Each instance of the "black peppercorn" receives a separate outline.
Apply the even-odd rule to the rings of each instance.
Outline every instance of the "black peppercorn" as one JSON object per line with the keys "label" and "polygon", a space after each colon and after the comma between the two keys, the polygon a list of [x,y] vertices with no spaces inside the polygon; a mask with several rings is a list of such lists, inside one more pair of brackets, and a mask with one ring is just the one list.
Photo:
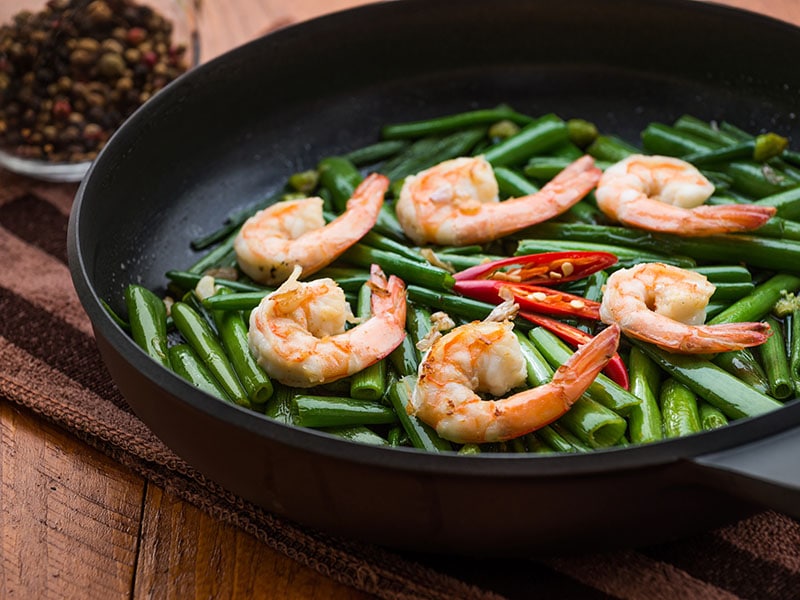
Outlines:
{"label": "black peppercorn", "polygon": [[91,160],[103,146],[113,131],[139,106],[165,85],[185,71],[185,47],[172,43],[172,24],[152,9],[129,0],[49,0],[40,12],[23,11],[16,14],[11,22],[0,26],[0,147],[21,157],[57,162]]}

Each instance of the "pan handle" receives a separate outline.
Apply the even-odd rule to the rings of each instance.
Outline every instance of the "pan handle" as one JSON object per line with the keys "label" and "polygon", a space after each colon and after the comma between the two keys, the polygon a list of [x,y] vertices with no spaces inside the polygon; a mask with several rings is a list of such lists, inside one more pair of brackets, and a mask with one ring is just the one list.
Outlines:
{"label": "pan handle", "polygon": [[777,434],[748,444],[723,451],[696,457],[690,460],[700,469],[700,481],[747,501],[780,511],[794,518],[800,518],[800,427],[796,427]]}

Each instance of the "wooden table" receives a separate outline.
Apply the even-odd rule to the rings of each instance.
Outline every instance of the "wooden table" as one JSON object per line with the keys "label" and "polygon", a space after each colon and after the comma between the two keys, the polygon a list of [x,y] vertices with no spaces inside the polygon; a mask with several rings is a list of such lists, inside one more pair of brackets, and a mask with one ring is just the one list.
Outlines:
{"label": "wooden table", "polygon": [[[193,598],[224,597],[247,598],[358,598],[366,596],[322,576],[267,547],[243,531],[219,521],[171,495],[65,432],[5,401],[0,404],[0,598],[138,598],[159,597]],[[203,0],[203,59],[207,59],[272,28],[356,4],[356,0],[296,0],[284,3],[273,0]],[[800,3],[795,0],[724,0],[725,4],[758,11],[800,25]]]}

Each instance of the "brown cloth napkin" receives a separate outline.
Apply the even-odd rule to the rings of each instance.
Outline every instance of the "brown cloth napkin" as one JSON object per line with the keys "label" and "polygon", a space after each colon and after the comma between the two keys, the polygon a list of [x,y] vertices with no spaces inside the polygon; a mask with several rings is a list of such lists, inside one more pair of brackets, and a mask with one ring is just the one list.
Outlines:
{"label": "brown cloth napkin", "polygon": [[482,560],[443,556],[412,556],[310,531],[273,515],[229,493],[198,473],[165,447],[131,411],[110,378],[95,347],[90,325],[73,289],[67,265],[66,244],[67,220],[76,186],[39,183],[0,172],[0,317],[0,397],[35,411],[161,487],[222,520],[236,525],[280,552],[344,584],[386,599],[521,598],[755,598],[760,600],[800,598],[800,522],[773,512],[764,512],[737,523],[678,542],[609,553],[534,560]]}

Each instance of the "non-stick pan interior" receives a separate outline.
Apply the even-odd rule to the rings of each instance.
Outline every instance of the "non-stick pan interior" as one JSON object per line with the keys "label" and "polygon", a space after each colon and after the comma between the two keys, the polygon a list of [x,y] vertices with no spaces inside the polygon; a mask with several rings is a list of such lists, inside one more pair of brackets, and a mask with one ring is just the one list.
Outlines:
{"label": "non-stick pan interior", "polygon": [[[171,87],[131,119],[99,159],[83,190],[84,201],[92,206],[82,214],[81,236],[92,243],[81,248],[97,294],[119,308],[124,285],[134,280],[155,287],[162,286],[166,269],[186,267],[198,258],[189,248],[188,240],[219,225],[230,211],[264,198],[293,172],[314,166],[320,158],[373,142],[382,124],[507,103],[532,115],[555,112],[564,117],[584,117],[597,123],[601,129],[634,140],[649,121],[669,121],[686,112],[705,119],[728,120],[752,131],[767,128],[786,134],[797,133],[798,72],[785,68],[800,42],[795,31],[782,24],[690,2],[601,2],[572,0],[555,3],[510,1],[490,2],[394,2],[345,13],[278,32],[201,67]],[[763,39],[769,39],[770,59],[761,52]]]}

